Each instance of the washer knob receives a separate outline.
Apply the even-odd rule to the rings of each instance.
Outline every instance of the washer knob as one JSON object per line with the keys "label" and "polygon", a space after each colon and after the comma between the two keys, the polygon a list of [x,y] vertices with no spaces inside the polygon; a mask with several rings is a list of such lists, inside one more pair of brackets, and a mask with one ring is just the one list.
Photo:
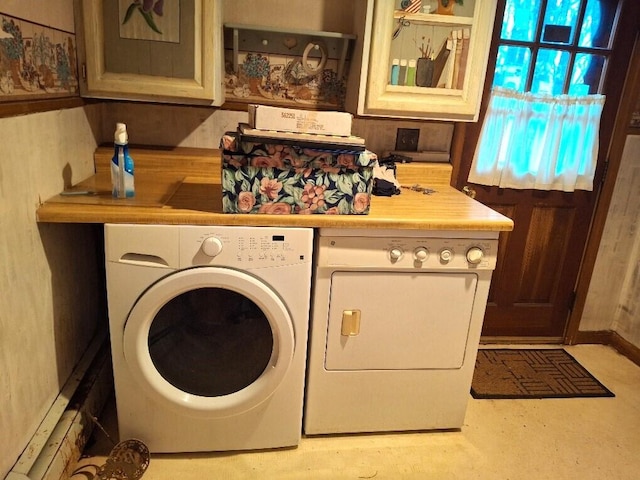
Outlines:
{"label": "washer knob", "polygon": [[202,243],[201,248],[204,254],[210,257],[214,257],[218,255],[223,249],[223,245],[219,238],[212,236],[204,239]]}
{"label": "washer knob", "polygon": [[478,247],[471,247],[467,252],[466,256],[468,263],[475,265],[479,264],[482,260],[484,256],[484,252]]}
{"label": "washer knob", "polygon": [[441,262],[446,263],[450,262],[452,260],[453,256],[453,251],[449,249],[446,248],[440,251],[440,258]]}
{"label": "washer knob", "polygon": [[429,255],[429,252],[427,248],[423,247],[417,247],[413,252],[415,260],[421,263],[424,263],[427,259]]}
{"label": "washer knob", "polygon": [[399,259],[403,255],[403,251],[401,249],[397,248],[392,248],[389,253],[391,260],[395,261]]}

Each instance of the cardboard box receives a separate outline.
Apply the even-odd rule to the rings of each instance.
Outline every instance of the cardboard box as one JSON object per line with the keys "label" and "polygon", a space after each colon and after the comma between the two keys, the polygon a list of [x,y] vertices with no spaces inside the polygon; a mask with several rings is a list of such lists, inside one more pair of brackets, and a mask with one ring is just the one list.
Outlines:
{"label": "cardboard box", "polygon": [[301,133],[311,133],[327,135],[350,136],[352,125],[352,115],[347,112],[302,110],[251,104],[248,107],[250,127],[257,129]]}
{"label": "cardboard box", "polygon": [[365,140],[357,136],[346,136],[302,133],[294,132],[287,132],[252,128],[247,124],[240,123],[238,129],[238,133],[242,142],[246,140],[251,142],[302,146],[306,148],[325,150],[330,149],[336,150],[343,149],[349,149],[355,151],[365,151]]}
{"label": "cardboard box", "polygon": [[227,134],[222,138],[221,147],[223,151],[222,172],[222,197],[224,213],[283,214],[368,214],[373,184],[373,166],[378,157],[370,151],[355,153],[342,153],[338,151],[314,150],[290,145],[238,142],[236,134]]}

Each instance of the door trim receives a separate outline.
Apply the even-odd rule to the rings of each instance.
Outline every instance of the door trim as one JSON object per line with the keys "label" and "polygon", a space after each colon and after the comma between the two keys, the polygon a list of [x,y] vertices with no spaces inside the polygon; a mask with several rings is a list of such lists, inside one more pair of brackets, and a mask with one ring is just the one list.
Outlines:
{"label": "door trim", "polygon": [[[633,43],[633,50],[616,116],[614,128],[608,151],[607,174],[603,181],[596,204],[593,219],[576,285],[576,295],[574,307],[570,313],[563,343],[572,345],[578,342],[579,327],[596,261],[600,244],[603,234],[607,216],[612,199],[621,162],[622,155],[626,140],[630,118],[635,105],[635,97],[637,97],[637,89],[640,84],[640,27],[637,23],[635,29],[630,29],[635,39],[630,35],[620,34],[626,38],[618,39],[620,43],[626,42]],[[632,3],[635,9],[629,17],[637,19],[640,12],[637,2],[627,2],[627,6]]]}

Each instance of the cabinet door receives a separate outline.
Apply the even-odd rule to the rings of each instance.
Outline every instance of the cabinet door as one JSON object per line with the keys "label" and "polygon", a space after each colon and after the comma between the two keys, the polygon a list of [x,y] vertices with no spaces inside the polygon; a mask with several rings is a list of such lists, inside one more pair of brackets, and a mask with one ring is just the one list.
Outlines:
{"label": "cabinet door", "polygon": [[223,51],[221,2],[213,0],[185,0],[178,2],[141,2],[133,0],[76,0],[75,4],[81,72],[81,95],[91,97],[178,103],[188,103],[220,105],[223,101],[222,85],[223,69],[222,63]]}
{"label": "cabinet door", "polygon": [[[463,5],[448,1],[454,6],[453,14],[425,13],[426,8],[414,13],[403,10],[401,0],[369,0],[368,5],[358,114],[369,115],[459,121],[477,121],[484,81],[497,0],[465,0]],[[429,1],[423,0],[422,5],[430,5]]]}

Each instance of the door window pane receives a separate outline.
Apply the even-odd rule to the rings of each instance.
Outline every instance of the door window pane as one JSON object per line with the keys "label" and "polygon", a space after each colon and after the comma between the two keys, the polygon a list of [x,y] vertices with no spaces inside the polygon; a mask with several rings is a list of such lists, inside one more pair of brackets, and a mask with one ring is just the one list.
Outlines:
{"label": "door window pane", "polygon": [[541,0],[507,0],[501,34],[501,38],[505,40],[514,40],[527,41],[531,42],[535,40],[536,30],[540,8]]}
{"label": "door window pane", "polygon": [[532,84],[530,91],[534,93],[540,93],[552,95],[559,95],[563,93],[564,82],[566,77],[570,58],[569,53],[565,51],[546,49],[540,49],[536,61]]}
{"label": "door window pane", "polygon": [[209,397],[215,397],[234,393],[250,385],[262,375],[270,360],[273,347],[273,334],[266,316],[254,302],[238,293],[220,288],[200,288],[183,293],[166,303],[159,311],[151,324],[148,341],[148,347],[153,364],[162,377],[177,388],[191,394]]}
{"label": "door window pane", "polygon": [[609,45],[614,29],[618,0],[588,0],[583,25],[578,44],[581,47],[609,48]]}
{"label": "door window pane", "polygon": [[518,91],[523,92],[525,87],[531,58],[531,49],[524,47],[503,45],[499,47],[493,84],[494,86],[498,86]]}
{"label": "door window pane", "polygon": [[570,44],[574,36],[581,0],[552,0],[548,2],[545,14],[543,28],[543,35],[542,39],[544,42],[566,44]]}
{"label": "door window pane", "polygon": [[571,94],[584,95],[597,93],[602,79],[605,62],[605,56],[587,54],[577,54],[575,59],[570,83],[569,92]]}

